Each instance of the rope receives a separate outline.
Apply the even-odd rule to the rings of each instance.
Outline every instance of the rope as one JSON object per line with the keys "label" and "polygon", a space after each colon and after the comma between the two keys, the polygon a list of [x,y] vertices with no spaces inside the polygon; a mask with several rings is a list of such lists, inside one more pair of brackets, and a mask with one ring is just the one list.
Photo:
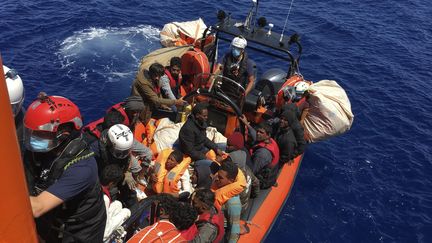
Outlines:
{"label": "rope", "polygon": [[94,152],[90,152],[92,153],[75,158],[69,162],[64,166],[64,171],[69,167],[79,161],[89,158],[94,155]]}
{"label": "rope", "polygon": [[291,0],[291,2],[288,13],[286,17],[286,18],[282,32],[279,42],[282,42],[283,37],[285,29],[287,24],[288,18],[290,14],[294,0]]}

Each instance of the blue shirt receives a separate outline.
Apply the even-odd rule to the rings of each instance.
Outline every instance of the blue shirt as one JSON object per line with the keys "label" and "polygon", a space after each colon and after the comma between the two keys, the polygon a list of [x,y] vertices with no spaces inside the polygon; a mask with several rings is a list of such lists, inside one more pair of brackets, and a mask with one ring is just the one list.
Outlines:
{"label": "blue shirt", "polygon": [[227,226],[226,237],[229,243],[233,243],[238,241],[239,236],[240,232],[240,219],[242,207],[241,202],[239,196],[235,196],[230,199],[223,205],[224,209],[225,216],[227,221]]}
{"label": "blue shirt", "polygon": [[89,188],[94,186],[98,179],[98,170],[96,161],[94,157],[92,157],[85,159],[81,160],[72,165],[64,171],[61,177],[52,185],[46,190],[64,201],[68,200],[79,194]]}

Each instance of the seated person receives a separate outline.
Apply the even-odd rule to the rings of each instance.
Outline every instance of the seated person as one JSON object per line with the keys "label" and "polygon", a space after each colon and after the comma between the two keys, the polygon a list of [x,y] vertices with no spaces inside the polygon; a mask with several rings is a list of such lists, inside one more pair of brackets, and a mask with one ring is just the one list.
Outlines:
{"label": "seated person", "polygon": [[248,165],[256,176],[260,181],[261,189],[265,189],[269,188],[275,184],[277,177],[277,173],[279,168],[278,164],[279,160],[279,148],[276,142],[270,137],[272,129],[267,123],[262,123],[257,126],[256,133],[256,140],[253,146],[250,151],[252,155],[252,164]]}
{"label": "seated person", "polygon": [[[193,225],[197,215],[196,211],[191,207],[187,208],[186,206],[180,204],[172,195],[166,194],[160,194],[155,196],[156,210],[159,210],[155,214],[159,216],[153,224],[144,228],[134,235],[127,241],[128,243],[147,242],[184,242],[188,241],[182,235],[181,231],[189,228]],[[184,210],[179,210],[180,207]]]}
{"label": "seated person", "polygon": [[189,157],[185,158],[184,157],[183,153],[178,150],[166,149],[159,154],[154,167],[154,173],[151,178],[153,184],[153,188],[154,192],[159,193],[168,193],[178,197],[180,194],[185,193],[191,194],[193,189],[191,185],[189,172],[188,167],[191,161]]}
{"label": "seated person", "polygon": [[141,96],[130,96],[123,101],[110,107],[104,117],[90,123],[83,128],[82,131],[85,137],[89,144],[98,139],[99,139],[102,131],[108,129],[112,126],[116,124],[123,124],[127,126],[131,129],[135,127],[135,124],[138,120],[139,115],[143,109],[144,105]]}
{"label": "seated person", "polygon": [[186,239],[188,241],[190,241],[194,239],[198,233],[198,229],[196,225],[195,226],[195,222],[198,216],[198,214],[194,207],[188,202],[179,202],[177,209],[170,216],[173,222],[176,226],[178,230],[180,230],[182,237]]}
{"label": "seated person", "polygon": [[193,107],[192,112],[189,116],[187,120],[180,130],[179,135],[179,140],[180,150],[185,154],[191,157],[195,164],[200,163],[204,163],[210,166],[211,161],[207,159],[206,154],[209,150],[212,150],[221,156],[224,154],[222,150],[218,149],[217,145],[213,142],[207,138],[206,133],[208,114],[208,109],[207,111],[208,103],[198,103]]}
{"label": "seated person", "polygon": [[[234,38],[231,43],[231,51],[223,56],[222,60],[218,64],[216,68],[217,72],[222,72],[224,76],[229,78],[235,81],[241,85],[245,90],[245,96],[250,93],[254,86],[255,76],[255,66],[252,61],[248,59],[248,56],[245,50],[247,43],[246,39],[241,36]],[[224,84],[222,84],[222,90],[223,88]]]}
{"label": "seated person", "polygon": [[197,189],[192,196],[192,204],[196,210],[199,215],[198,219],[195,223],[198,229],[198,233],[194,239],[190,242],[197,243],[213,242],[216,243],[220,242],[223,238],[224,234],[224,216],[222,212],[214,207],[215,198],[215,194],[209,189]]}
{"label": "seated person", "polygon": [[173,57],[170,61],[170,66],[166,67],[165,68],[165,75],[162,76],[159,81],[159,86],[161,87],[162,95],[166,98],[168,98],[174,100],[178,98],[180,98],[180,86],[182,82],[181,67],[181,58],[177,57]]}
{"label": "seated person", "polygon": [[212,176],[216,173],[219,168],[219,165],[215,162],[211,162],[210,166],[206,164],[199,164],[195,165],[193,172],[191,176],[191,182],[195,189],[202,188],[209,189],[211,188],[212,180]]}
{"label": "seated person", "polygon": [[101,179],[100,179],[102,187],[104,194],[104,200],[107,214],[107,218],[104,235],[104,241],[108,240],[110,235],[124,222],[131,216],[131,212],[128,208],[123,208],[121,203],[118,200],[112,201],[111,192],[120,181],[122,181],[124,176],[121,169],[118,165],[113,164],[106,166],[102,172]]}
{"label": "seated person", "polygon": [[234,132],[231,136],[228,137],[227,142],[227,147],[226,151],[228,152],[231,159],[239,168],[245,175],[247,184],[245,190],[240,194],[240,198],[242,203],[242,214],[244,213],[248,205],[249,198],[254,198],[259,195],[260,187],[260,183],[256,176],[255,176],[250,168],[246,164],[247,158],[249,152],[244,150],[244,138],[242,134],[238,132]]}
{"label": "seated person", "polygon": [[171,99],[163,98],[161,92],[161,88],[159,85],[159,81],[161,77],[165,74],[164,68],[160,63],[155,63],[150,66],[148,71],[144,69],[142,76],[139,73],[132,86],[132,94],[134,95],[141,96],[143,100],[144,108],[140,116],[141,121],[145,124],[147,124],[148,120],[152,117],[152,113],[157,109],[161,108],[168,109],[173,105],[180,106],[187,104],[187,102],[181,99],[177,99],[173,100]]}
{"label": "seated person", "polygon": [[[240,232],[240,218],[242,209],[242,205],[240,199],[238,195],[229,195],[225,193],[223,196],[221,192],[235,186],[235,182],[237,177],[239,173],[242,173],[238,168],[232,161],[228,160],[224,160],[219,170],[216,175],[212,186],[215,190],[216,199],[215,200],[216,208],[218,208],[218,201],[224,201],[221,205],[227,222],[227,225],[225,237],[228,242],[237,242]],[[227,198],[220,199],[225,196]]]}

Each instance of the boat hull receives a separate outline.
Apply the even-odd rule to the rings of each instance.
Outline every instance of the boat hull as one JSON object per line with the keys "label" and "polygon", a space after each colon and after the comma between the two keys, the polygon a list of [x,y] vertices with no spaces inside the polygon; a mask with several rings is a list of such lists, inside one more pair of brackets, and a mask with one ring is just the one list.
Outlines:
{"label": "boat hull", "polygon": [[247,217],[245,219],[248,223],[250,230],[248,234],[241,235],[238,242],[253,242],[264,241],[267,235],[270,231],[279,214],[283,208],[294,184],[296,176],[300,167],[303,155],[301,155],[294,159],[294,162],[290,164],[284,164],[277,179],[277,185],[260,193],[259,197],[254,199],[250,202],[250,206]]}

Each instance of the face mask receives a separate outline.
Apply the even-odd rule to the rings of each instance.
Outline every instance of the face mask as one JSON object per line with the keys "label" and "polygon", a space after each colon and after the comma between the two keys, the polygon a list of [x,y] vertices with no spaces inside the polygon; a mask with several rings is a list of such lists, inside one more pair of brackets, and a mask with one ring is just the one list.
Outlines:
{"label": "face mask", "polygon": [[240,56],[241,52],[241,50],[237,48],[233,48],[232,51],[232,55],[237,58],[238,57]]}
{"label": "face mask", "polygon": [[32,150],[32,151],[37,152],[45,152],[49,151],[49,145],[51,140],[47,139],[44,139],[32,137],[30,139],[30,146]]}

